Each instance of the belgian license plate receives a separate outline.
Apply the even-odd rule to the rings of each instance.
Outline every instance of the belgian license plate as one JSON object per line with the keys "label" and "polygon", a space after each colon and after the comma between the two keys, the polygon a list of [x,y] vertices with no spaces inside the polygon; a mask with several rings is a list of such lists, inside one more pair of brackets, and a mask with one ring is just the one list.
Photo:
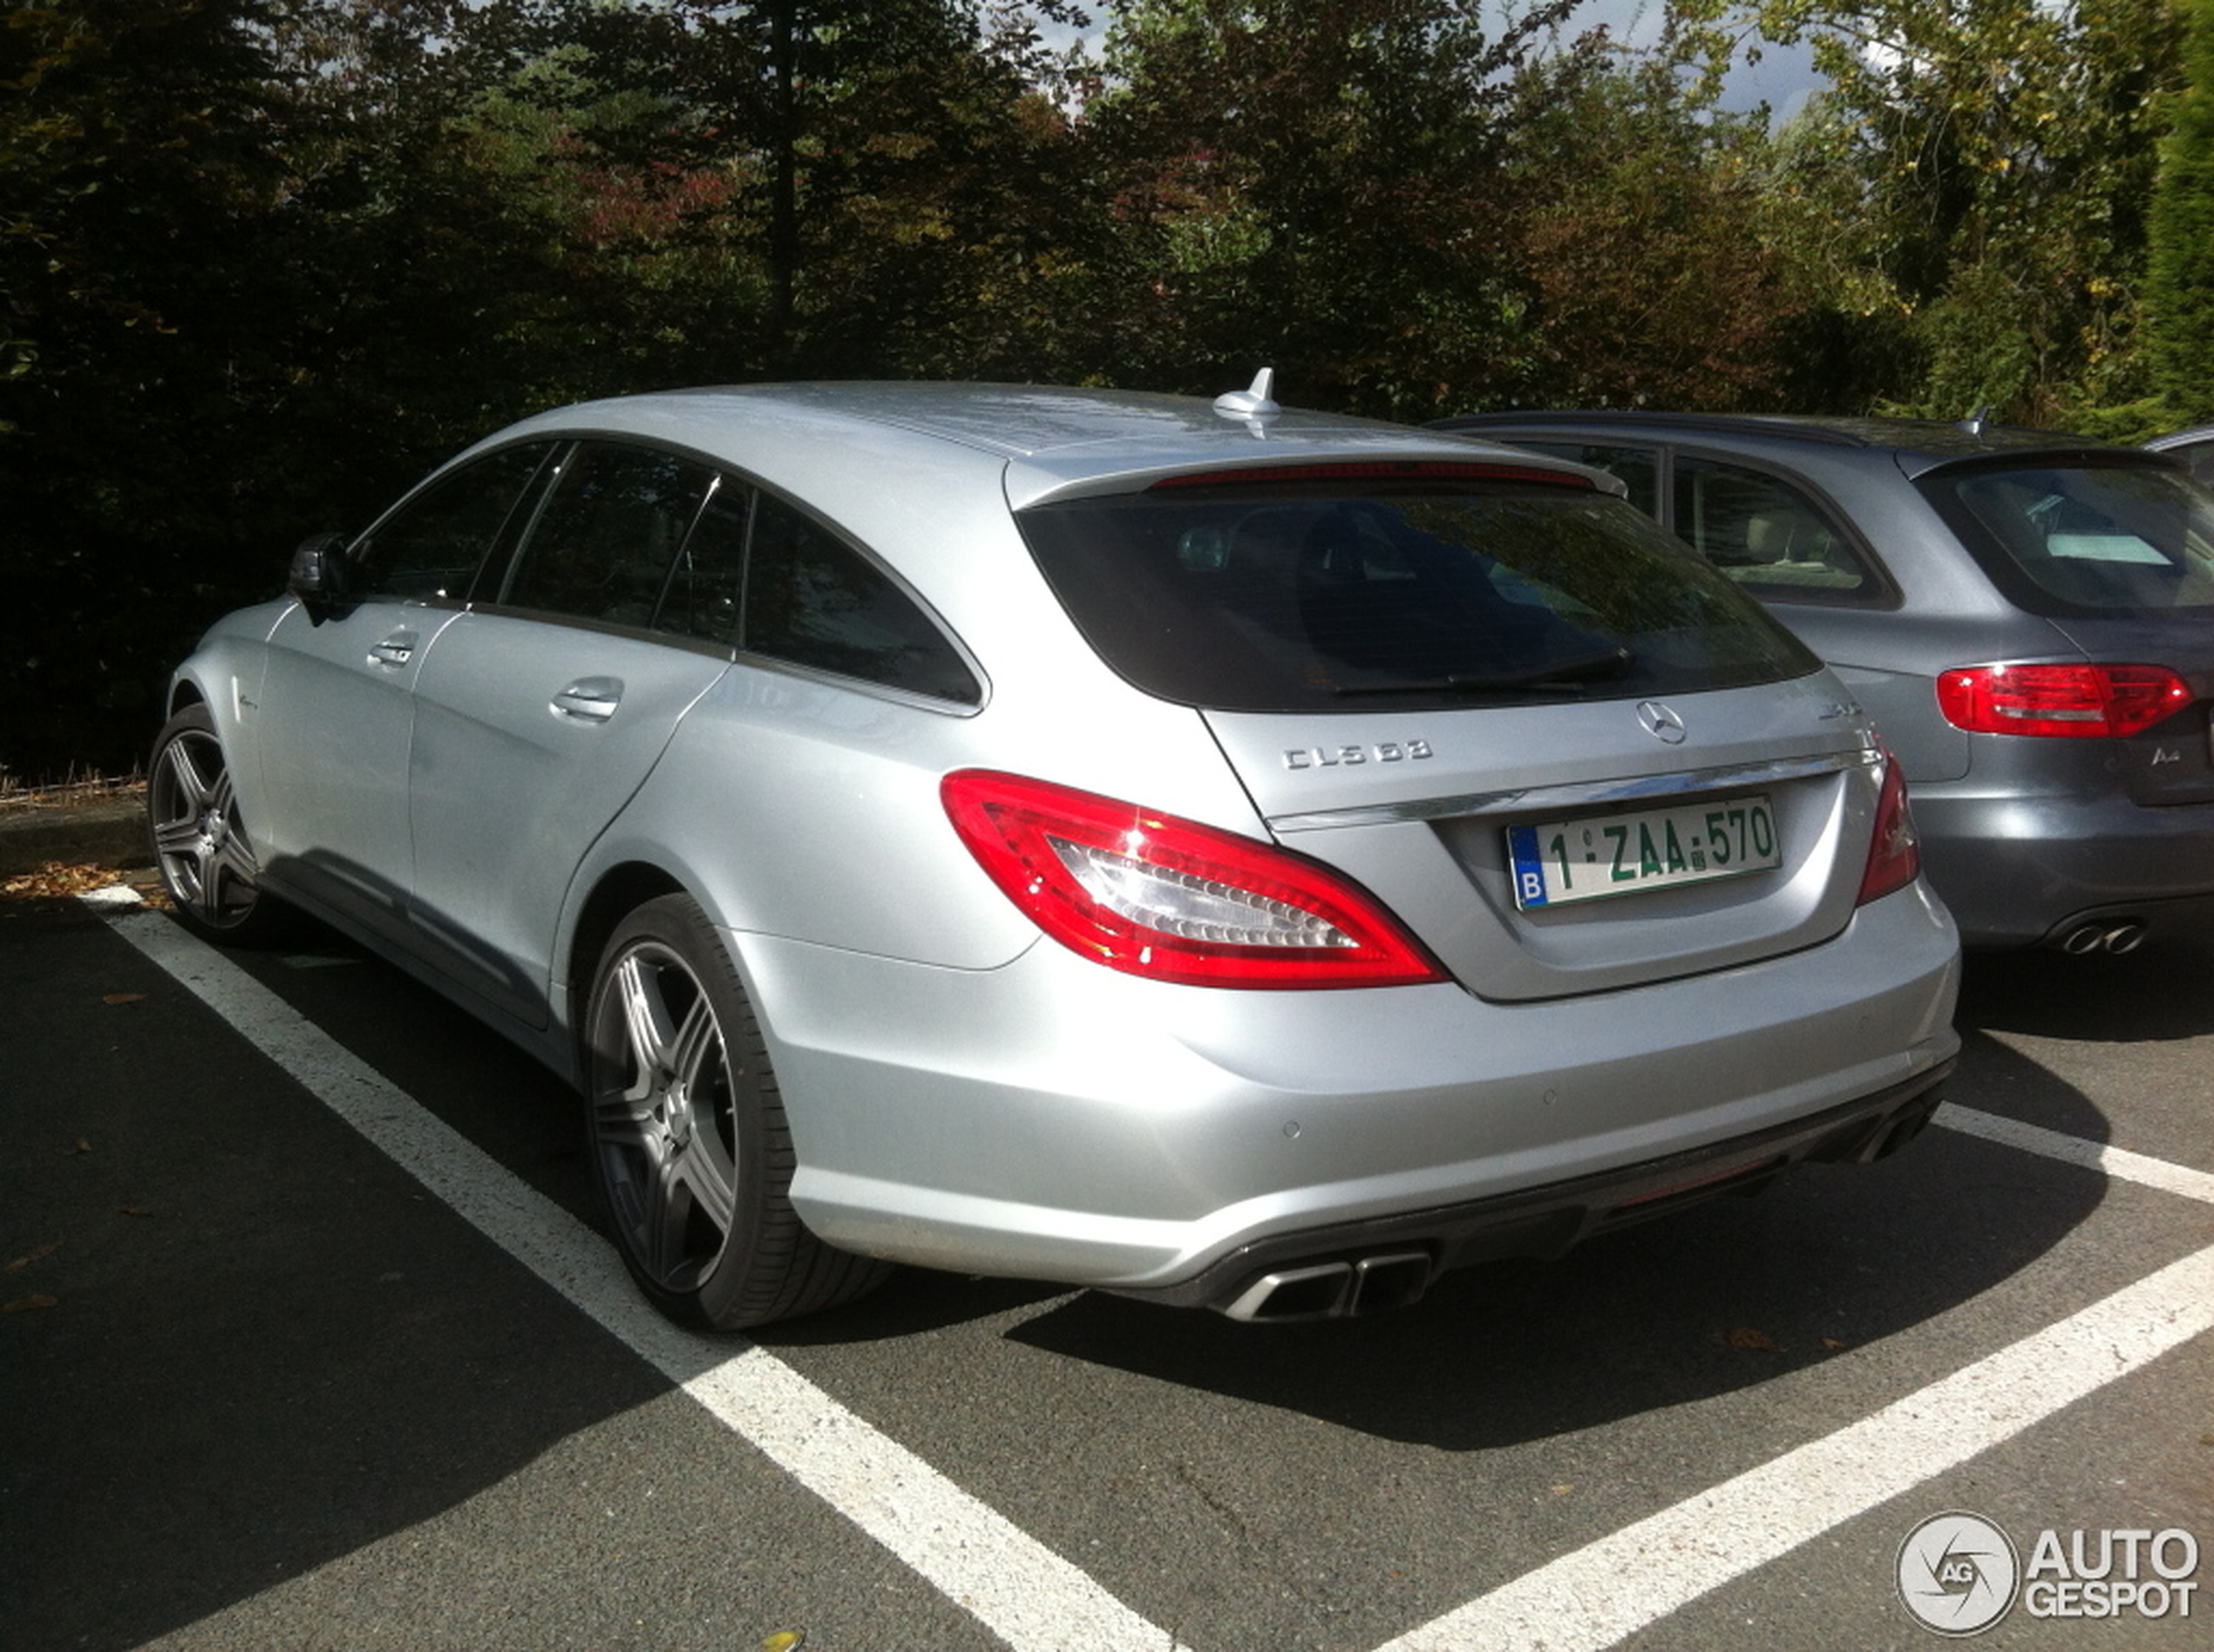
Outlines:
{"label": "belgian license plate", "polygon": [[1766,795],[1749,794],[1717,801],[1510,827],[1507,835],[1517,904],[1528,910],[1719,879],[1777,867],[1782,861],[1770,803]]}

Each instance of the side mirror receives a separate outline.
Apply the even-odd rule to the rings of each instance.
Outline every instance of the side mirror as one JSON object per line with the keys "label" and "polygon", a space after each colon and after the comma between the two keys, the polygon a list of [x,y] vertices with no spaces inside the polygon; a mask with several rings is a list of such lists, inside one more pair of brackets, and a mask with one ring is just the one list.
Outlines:
{"label": "side mirror", "polygon": [[292,554],[287,581],[287,592],[300,601],[313,622],[319,624],[345,595],[343,553],[347,543],[344,534],[327,532],[307,538]]}

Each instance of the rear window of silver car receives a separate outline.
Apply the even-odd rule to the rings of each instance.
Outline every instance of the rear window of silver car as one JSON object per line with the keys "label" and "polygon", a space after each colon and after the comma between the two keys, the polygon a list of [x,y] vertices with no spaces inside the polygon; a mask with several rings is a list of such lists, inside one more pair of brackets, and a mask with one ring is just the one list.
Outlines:
{"label": "rear window of silver car", "polygon": [[1251,710],[1362,710],[1376,703],[1450,704],[1633,697],[1785,681],[1817,669],[1803,646],[1680,542],[1620,500],[1578,488],[1542,484],[1387,482],[1175,485],[1141,493],[1056,502],[1022,512],[1017,520],[1046,578],[1090,643],[1112,668],[1149,694],[1207,709]]}
{"label": "rear window of silver car", "polygon": [[2023,608],[2046,614],[2149,615],[2214,608],[2214,492],[2167,467],[2090,465],[1941,471],[1923,478],[1920,485],[2003,591]]}

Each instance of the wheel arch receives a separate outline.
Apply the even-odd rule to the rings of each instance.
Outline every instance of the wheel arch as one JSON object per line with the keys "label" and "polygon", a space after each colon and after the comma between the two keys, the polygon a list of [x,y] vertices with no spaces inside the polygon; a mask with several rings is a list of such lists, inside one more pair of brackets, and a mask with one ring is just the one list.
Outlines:
{"label": "wheel arch", "polygon": [[568,1056],[577,1073],[583,1071],[581,1008],[590,995],[593,973],[609,938],[628,914],[649,901],[670,894],[692,894],[682,880],[662,866],[642,860],[627,860],[604,869],[576,910],[560,975],[564,997],[564,1019],[569,1030]]}

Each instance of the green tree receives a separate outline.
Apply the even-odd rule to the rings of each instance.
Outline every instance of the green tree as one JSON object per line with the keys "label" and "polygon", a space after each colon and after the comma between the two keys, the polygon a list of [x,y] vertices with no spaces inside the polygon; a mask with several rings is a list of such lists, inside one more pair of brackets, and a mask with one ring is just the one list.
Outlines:
{"label": "green tree", "polygon": [[272,9],[256,0],[81,0],[80,3],[12,8],[0,34],[0,572],[11,597],[0,609],[0,649],[32,691],[12,688],[0,765],[26,773],[82,760],[127,767],[128,758],[96,732],[151,699],[164,663],[206,618],[172,598],[235,590],[194,554],[238,521],[241,479],[265,460],[255,387],[282,375],[261,323],[289,303],[294,282],[280,210],[283,172],[275,151],[284,102],[267,56]]}
{"label": "green tree", "polygon": [[2186,85],[2172,105],[2172,131],[2163,150],[2149,221],[2150,259],[2147,287],[2148,356],[2163,418],[2182,425],[2214,421],[2214,0],[2180,0],[2187,14]]}
{"label": "green tree", "polygon": [[722,209],[727,231],[758,254],[767,288],[757,341],[771,373],[841,376],[868,372],[963,371],[1020,357],[1015,337],[1049,312],[1035,290],[1069,261],[1057,247],[1072,200],[1060,173],[1070,126],[1063,109],[1030,78],[1053,67],[1034,30],[1036,11],[1065,15],[1065,6],[996,6],[988,17],[955,0],[790,0],[750,5],[695,0],[674,7],[679,48],[669,54],[669,96],[688,112],[690,156],[726,167],[737,187]]}
{"label": "green tree", "polygon": [[1781,404],[1810,305],[1768,225],[1775,211],[1767,194],[1769,146],[1763,116],[1722,112],[1668,41],[1657,50],[1599,71],[1539,80],[1514,122],[1515,153],[1504,173],[1518,213],[1513,244],[1540,342],[1528,383],[1511,387],[1515,400],[1534,405],[1750,409]]}
{"label": "green tree", "polygon": [[[1452,410],[1526,376],[1536,346],[1508,243],[1514,213],[1500,186],[1511,145],[1510,116],[1527,98],[1521,77],[1575,9],[1576,0],[1552,0],[1487,32],[1481,7],[1444,0],[1131,0],[1117,5],[1107,43],[1105,89],[1085,112],[1098,193],[1117,214],[1117,310],[1101,316],[1110,358],[1135,377],[1167,387],[1214,390],[1273,363],[1287,393],[1307,404],[1411,417]],[[1563,47],[1551,71],[1563,77],[1597,59],[1595,45]]]}
{"label": "green tree", "polygon": [[1850,298],[1881,372],[1845,375],[1883,382],[1882,398],[1909,410],[1955,418],[1982,405],[2011,418],[2048,422],[2136,393],[2132,332],[2144,266],[2146,207],[2155,169],[2161,96],[2177,79],[2177,31],[2168,0],[1677,0],[1715,50],[1728,50],[1747,21],[1769,41],[1807,41],[1830,83],[1780,148],[1776,187],[1806,207],[1788,251],[1819,281]]}

